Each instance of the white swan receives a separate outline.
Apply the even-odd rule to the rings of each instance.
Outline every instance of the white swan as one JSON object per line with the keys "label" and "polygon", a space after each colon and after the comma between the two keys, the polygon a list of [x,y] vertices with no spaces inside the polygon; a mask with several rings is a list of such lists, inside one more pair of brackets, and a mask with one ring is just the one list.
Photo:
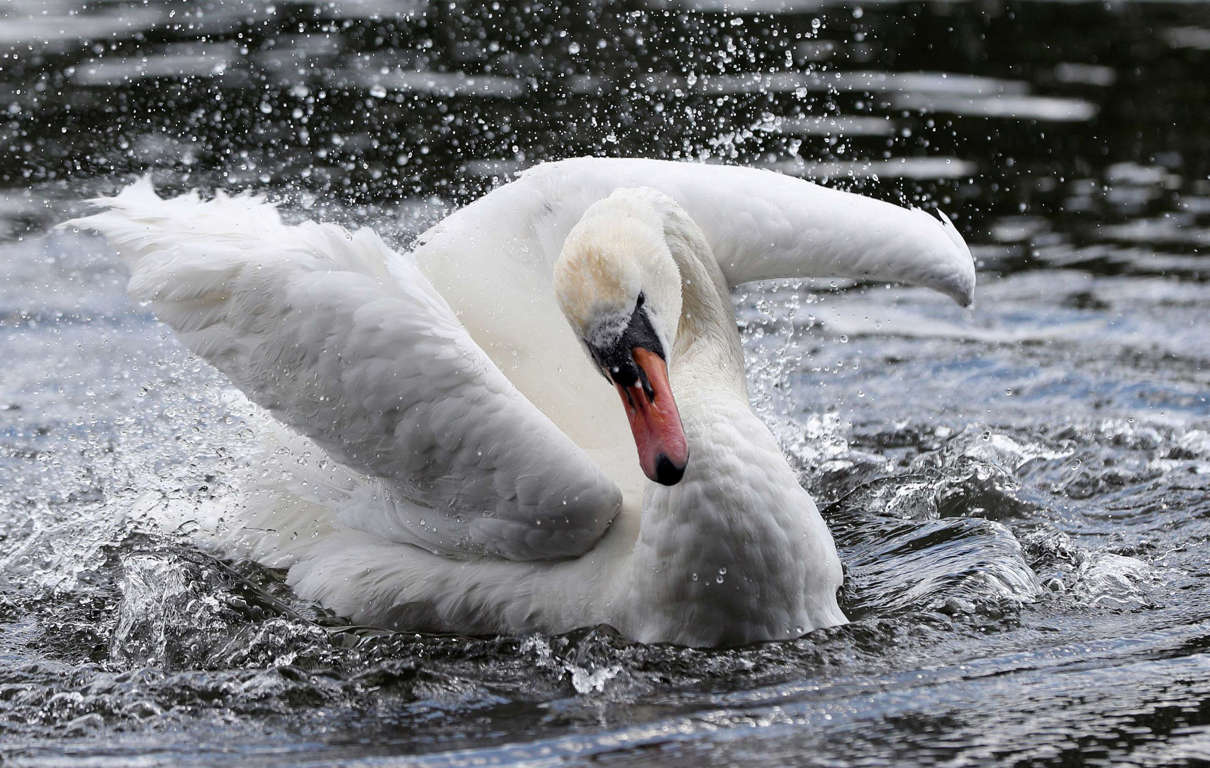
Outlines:
{"label": "white swan", "polygon": [[100,203],[105,211],[68,223],[103,233],[131,266],[130,293],[153,307],[187,344],[291,430],[278,428],[263,479],[253,481],[238,538],[261,561],[283,568],[296,592],[360,623],[475,633],[557,632],[606,622],[632,639],[706,646],[786,638],[846,621],[835,600],[843,573],[828,529],[746,397],[742,350],[727,291],[743,281],[798,276],[858,277],[923,284],[969,305],[975,280],[970,252],[948,221],[781,175],[743,168],[643,160],[582,158],[541,165],[452,215],[421,236],[411,254],[396,254],[372,232],[319,224],[284,225],[273,207],[253,197],[159,199],[145,180]]}

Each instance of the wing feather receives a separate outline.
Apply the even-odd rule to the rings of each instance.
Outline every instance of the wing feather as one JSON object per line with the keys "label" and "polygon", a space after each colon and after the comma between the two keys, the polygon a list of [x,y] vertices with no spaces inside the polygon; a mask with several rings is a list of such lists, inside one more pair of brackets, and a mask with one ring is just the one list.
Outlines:
{"label": "wing feather", "polygon": [[209,361],[279,420],[310,438],[337,461],[382,483],[373,499],[341,514],[346,524],[447,555],[489,555],[522,560],[574,556],[590,549],[620,509],[621,493],[599,468],[511,383],[472,340],[449,307],[409,257],[394,252],[368,228],[351,233],[330,224],[284,225],[274,207],[254,197],[221,195],[205,203],[194,194],[163,201],[145,179],[112,198],[96,200],[103,212],[67,223],[103,233],[131,267],[130,294],[149,303],[190,349]]}
{"label": "wing feather", "polygon": [[565,236],[587,208],[619,187],[652,187],[674,199],[702,229],[729,284],[776,278],[811,277],[843,277],[907,283],[930,287],[967,306],[973,301],[975,270],[968,246],[943,213],[938,218],[918,209],[908,209],[860,195],[823,187],[805,180],[767,170],[736,166],[630,158],[598,158],[583,157],[542,164],[525,171],[519,178],[451,216],[434,230],[434,236],[458,237],[481,221],[527,218],[536,223],[535,237],[544,252],[557,254]]}

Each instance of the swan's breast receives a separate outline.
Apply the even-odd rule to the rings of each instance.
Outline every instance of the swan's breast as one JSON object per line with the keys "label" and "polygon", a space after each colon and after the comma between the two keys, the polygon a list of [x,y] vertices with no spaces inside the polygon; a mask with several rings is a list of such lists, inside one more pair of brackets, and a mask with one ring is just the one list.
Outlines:
{"label": "swan's breast", "polygon": [[634,559],[635,584],[658,609],[637,618],[637,637],[679,637],[693,645],[730,644],[796,636],[812,628],[844,622],[834,598],[843,576],[831,536],[810,497],[800,486],[769,432],[744,402],[722,397],[712,401],[704,399],[681,412],[691,448],[689,467],[680,485],[649,490]]}

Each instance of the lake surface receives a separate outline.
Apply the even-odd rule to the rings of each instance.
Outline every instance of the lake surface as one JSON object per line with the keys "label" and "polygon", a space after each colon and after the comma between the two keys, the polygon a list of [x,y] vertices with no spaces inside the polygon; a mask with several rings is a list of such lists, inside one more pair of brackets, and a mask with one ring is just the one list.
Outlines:
{"label": "lake surface", "polygon": [[[0,760],[15,765],[563,765],[1191,765],[1210,757],[1210,123],[1210,5],[1195,2],[663,3],[593,6],[360,2],[96,2],[9,0],[0,12]],[[280,200],[289,215],[371,226],[402,249],[427,224],[537,161],[584,154],[704,159],[764,166],[900,203],[946,210],[971,244],[981,273],[974,312],[924,290],[842,283],[748,285],[735,293],[755,402],[831,524],[847,570],[843,604],[853,623],[788,642],[717,651],[628,644],[604,626],[557,637],[478,638],[384,633],[352,626],[293,596],[275,571],[216,559],[190,541],[191,519],[235,510],[233,479],[253,447],[238,395],[123,293],[124,272],[103,242],[48,228],[149,169],[162,190],[256,189]]]}

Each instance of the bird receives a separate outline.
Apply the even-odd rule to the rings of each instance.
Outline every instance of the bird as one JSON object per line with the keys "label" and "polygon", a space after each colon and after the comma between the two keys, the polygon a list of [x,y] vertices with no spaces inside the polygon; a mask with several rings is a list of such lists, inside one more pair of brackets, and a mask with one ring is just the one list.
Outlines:
{"label": "bird", "polygon": [[159,197],[146,176],[112,196],[91,201],[100,210],[63,225],[101,233],[131,269],[127,292],[173,329],[185,346],[219,370],[255,404],[262,444],[214,547],[285,571],[296,594],[354,622],[397,630],[490,635],[550,634],[606,624],[631,641],[710,648],[789,639],[848,621],[837,601],[844,571],[828,527],[747,396],[743,350],[730,293],[736,285],[775,278],[831,277],[907,283],[931,288],[968,307],[973,301],[975,271],[968,246],[949,219],[755,167],[669,160],[583,157],[541,163],[448,216],[398,251],[368,227],[352,231],[324,222],[285,223],[275,205],[252,193]]}

